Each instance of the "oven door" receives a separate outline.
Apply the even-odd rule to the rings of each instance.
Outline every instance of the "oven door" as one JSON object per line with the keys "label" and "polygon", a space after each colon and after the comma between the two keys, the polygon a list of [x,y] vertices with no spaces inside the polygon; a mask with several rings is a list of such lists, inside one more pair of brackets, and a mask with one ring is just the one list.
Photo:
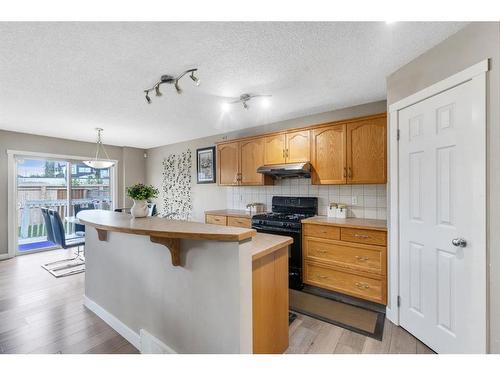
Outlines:
{"label": "oven door", "polygon": [[294,242],[289,247],[289,288],[300,290],[303,288],[302,275],[302,262],[301,239],[301,230],[293,230],[282,228],[275,228],[266,226],[254,225],[251,227],[257,230],[257,232],[292,237]]}

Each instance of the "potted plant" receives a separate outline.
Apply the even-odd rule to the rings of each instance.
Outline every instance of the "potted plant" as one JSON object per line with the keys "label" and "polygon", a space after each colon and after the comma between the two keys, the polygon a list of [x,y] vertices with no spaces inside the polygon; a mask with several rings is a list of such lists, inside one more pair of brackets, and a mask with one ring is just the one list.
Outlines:
{"label": "potted plant", "polygon": [[158,189],[151,185],[147,185],[140,183],[127,187],[127,195],[132,199],[134,203],[131,209],[131,213],[134,218],[145,217],[148,215],[148,201],[149,199],[157,197],[159,192]]}

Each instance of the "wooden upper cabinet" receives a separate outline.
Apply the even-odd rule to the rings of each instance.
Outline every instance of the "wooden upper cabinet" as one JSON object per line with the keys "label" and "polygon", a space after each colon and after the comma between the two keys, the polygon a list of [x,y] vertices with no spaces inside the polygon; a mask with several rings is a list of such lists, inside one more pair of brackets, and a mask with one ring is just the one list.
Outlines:
{"label": "wooden upper cabinet", "polygon": [[264,148],[264,164],[268,165],[271,164],[281,164],[285,163],[286,138],[285,134],[276,134],[278,135],[268,136],[264,138],[265,147]]}
{"label": "wooden upper cabinet", "polygon": [[218,183],[220,185],[239,185],[239,155],[240,155],[238,142],[229,143],[221,144],[217,146],[217,161]]}
{"label": "wooden upper cabinet", "polygon": [[264,175],[256,172],[257,168],[264,164],[264,138],[258,138],[240,142],[240,185],[264,185]]}
{"label": "wooden upper cabinet", "polygon": [[312,180],[312,184],[345,184],[347,175],[346,166],[346,124],[339,124],[312,130],[311,155],[311,162],[313,167]]}
{"label": "wooden upper cabinet", "polygon": [[298,131],[290,132],[286,134],[286,163],[291,163],[306,162],[311,160],[310,152],[310,133],[309,129],[304,131]]}
{"label": "wooden upper cabinet", "polygon": [[357,184],[358,183],[368,184],[375,183],[383,184],[387,182],[386,165],[386,127],[387,121],[385,117],[368,120],[362,120],[358,122],[349,123],[347,126],[347,183]]}

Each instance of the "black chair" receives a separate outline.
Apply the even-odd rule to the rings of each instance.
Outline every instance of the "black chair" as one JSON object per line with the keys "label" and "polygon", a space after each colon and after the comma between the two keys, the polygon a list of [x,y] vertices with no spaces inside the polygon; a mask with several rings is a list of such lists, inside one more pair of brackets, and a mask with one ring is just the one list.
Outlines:
{"label": "black chair", "polygon": [[[94,203],[84,203],[82,204],[75,204],[74,207],[74,213],[75,217],[80,211],[87,210],[91,210],[95,209],[95,207]],[[85,235],[85,225],[81,224],[75,224],[75,234],[80,237],[84,237]]]}
{"label": "black chair", "polygon": [[47,241],[54,243],[55,243],[55,241],[51,223],[50,218],[48,212],[48,208],[44,207],[42,207],[41,210],[45,225],[47,234]]}
{"label": "black chair", "polygon": [[[42,266],[44,268],[56,277],[68,276],[69,275],[79,273],[84,271],[84,269],[71,270],[66,273],[58,273],[56,272],[66,268],[72,268],[86,263],[80,255],[80,246],[85,244],[85,237],[79,237],[68,239],[66,237],[64,226],[58,211],[48,209],[47,212],[49,218],[54,240],[53,242],[65,249],[77,247],[78,249],[77,253],[75,257],[61,260],[54,262],[48,263]],[[65,262],[70,262],[73,261],[78,261],[71,264],[67,264],[57,268],[49,267],[52,265]]]}

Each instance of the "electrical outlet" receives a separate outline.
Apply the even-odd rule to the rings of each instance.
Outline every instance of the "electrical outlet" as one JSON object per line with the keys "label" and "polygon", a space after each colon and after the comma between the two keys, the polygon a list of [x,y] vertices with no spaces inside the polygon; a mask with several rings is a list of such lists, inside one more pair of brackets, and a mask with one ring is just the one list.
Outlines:
{"label": "electrical outlet", "polygon": [[357,205],[358,203],[358,197],[356,196],[352,196],[351,200],[351,204],[353,205]]}

